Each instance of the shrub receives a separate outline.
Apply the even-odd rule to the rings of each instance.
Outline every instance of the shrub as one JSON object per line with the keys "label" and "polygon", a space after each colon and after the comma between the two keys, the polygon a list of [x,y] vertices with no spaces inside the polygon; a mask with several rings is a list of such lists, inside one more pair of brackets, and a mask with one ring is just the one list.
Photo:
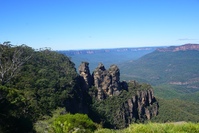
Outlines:
{"label": "shrub", "polygon": [[81,133],[90,133],[97,129],[97,126],[95,124],[87,115],[83,114],[73,114],[75,115],[69,114],[65,114],[67,115],[62,115],[56,118],[53,123],[52,126],[55,133],[74,133],[72,132]]}

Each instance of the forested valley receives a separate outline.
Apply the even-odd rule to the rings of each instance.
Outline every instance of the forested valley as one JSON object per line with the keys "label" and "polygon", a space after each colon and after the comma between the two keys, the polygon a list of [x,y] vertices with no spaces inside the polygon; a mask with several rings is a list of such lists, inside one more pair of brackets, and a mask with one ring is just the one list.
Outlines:
{"label": "forested valley", "polygon": [[[78,133],[101,132],[136,132],[133,128],[135,123],[142,123],[159,122],[159,123],[180,121],[193,122],[199,122],[198,113],[198,103],[186,105],[193,109],[184,111],[186,107],[182,110],[178,108],[187,104],[177,100],[169,101],[160,98],[156,98],[153,93],[153,89],[151,85],[144,83],[139,83],[136,81],[132,80],[128,82],[119,80],[120,72],[118,67],[114,64],[107,70],[101,63],[91,75],[88,65],[88,62],[82,62],[78,73],[73,62],[66,56],[48,48],[43,48],[36,50],[26,45],[13,45],[9,42],[0,43],[0,132],[5,133],[32,133],[37,132],[41,133],[45,132],[54,133],[80,132]],[[190,127],[181,131],[199,131],[199,124],[185,123]],[[171,131],[176,131],[182,127],[169,126],[176,129]],[[138,131],[147,131],[143,128]],[[176,103],[175,107],[171,106]],[[182,115],[185,112],[186,116]],[[162,127],[163,130],[167,130]]]}

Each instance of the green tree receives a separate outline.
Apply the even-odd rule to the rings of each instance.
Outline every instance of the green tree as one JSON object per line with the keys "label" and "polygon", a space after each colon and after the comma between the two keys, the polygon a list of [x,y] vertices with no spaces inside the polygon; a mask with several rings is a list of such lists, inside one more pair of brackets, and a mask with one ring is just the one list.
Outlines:
{"label": "green tree", "polygon": [[9,42],[5,42],[2,44],[0,44],[0,81],[2,85],[3,85],[8,82],[14,77],[15,77],[20,70],[20,69],[25,62],[30,59],[32,54],[33,50],[25,45],[18,46],[14,46]]}
{"label": "green tree", "polygon": [[74,95],[73,93],[76,88],[76,82],[77,74],[74,65],[69,58],[63,55],[49,49],[43,49],[39,51],[35,51],[31,48],[25,45],[15,46],[8,42],[4,42],[6,43],[0,44],[0,105],[0,132],[27,132],[33,129],[31,124],[40,119],[45,115],[51,115],[52,110],[56,109],[58,107],[65,107],[67,106],[65,101],[68,99],[73,99]]}
{"label": "green tree", "polygon": [[25,98],[23,93],[13,88],[8,88],[4,86],[0,86],[0,132],[6,133],[15,132],[25,133],[31,131],[33,126],[32,116],[31,115],[32,113],[30,108],[29,108],[27,99]]}

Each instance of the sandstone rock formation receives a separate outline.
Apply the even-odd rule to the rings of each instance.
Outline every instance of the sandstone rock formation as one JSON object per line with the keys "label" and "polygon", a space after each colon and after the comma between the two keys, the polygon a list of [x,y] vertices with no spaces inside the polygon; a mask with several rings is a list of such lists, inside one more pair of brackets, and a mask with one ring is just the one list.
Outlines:
{"label": "sandstone rock formation", "polygon": [[120,90],[120,72],[117,66],[116,65],[112,65],[109,69],[110,70],[106,70],[103,64],[101,62],[98,67],[94,70],[93,75],[92,73],[94,80],[94,85],[97,89],[98,90],[98,94],[97,96],[99,100],[105,99],[108,96],[118,95]]}
{"label": "sandstone rock formation", "polygon": [[[110,113],[113,113],[113,123],[112,123],[115,127],[116,128],[123,128],[127,126],[131,123],[136,121],[137,120],[141,121],[148,120],[157,115],[158,113],[158,103],[155,98],[151,86],[147,84],[140,84],[135,81],[129,81],[128,83],[125,81],[120,82],[120,72],[119,68],[115,65],[110,66],[110,67],[107,71],[102,63],[101,62],[91,75],[89,71],[89,66],[88,68],[89,63],[83,62],[82,63],[79,68],[80,78],[81,76],[83,81],[84,79],[84,83],[86,88],[85,90],[89,91],[89,95],[94,98],[100,101],[105,100],[109,97],[114,97],[116,101],[112,101],[113,105],[115,102],[116,107],[114,105],[110,108],[109,109],[109,105],[105,107],[106,111],[110,109]],[[90,90],[91,88],[92,92],[90,94]],[[118,95],[118,100],[117,98]]]}
{"label": "sandstone rock formation", "polygon": [[82,62],[80,66],[79,67],[79,71],[80,77],[84,78],[83,79],[82,81],[83,83],[83,87],[81,88],[87,89],[91,87],[93,83],[93,81],[92,77],[90,73],[89,67],[89,63],[87,62]]}

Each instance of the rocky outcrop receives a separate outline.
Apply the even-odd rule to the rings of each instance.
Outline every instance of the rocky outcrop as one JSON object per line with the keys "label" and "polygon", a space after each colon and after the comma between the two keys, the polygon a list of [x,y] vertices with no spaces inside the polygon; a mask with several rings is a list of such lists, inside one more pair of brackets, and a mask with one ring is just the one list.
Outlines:
{"label": "rocky outcrop", "polygon": [[120,72],[119,68],[115,65],[111,65],[108,71],[110,73],[112,81],[111,84],[110,88],[112,88],[112,95],[118,95],[120,90],[121,90],[120,76]]}
{"label": "rocky outcrop", "polygon": [[116,65],[112,65],[109,69],[110,70],[106,70],[103,64],[101,62],[98,67],[94,70],[93,75],[92,73],[94,80],[94,86],[96,87],[98,91],[97,98],[100,100],[104,99],[109,96],[118,95],[120,91],[120,72],[117,66]]}
{"label": "rocky outcrop", "polygon": [[82,80],[83,87],[81,88],[87,89],[91,87],[93,83],[93,79],[90,73],[89,67],[89,63],[87,62],[82,62],[80,66],[79,67],[79,72],[81,78],[82,78],[81,82]]}
{"label": "rocky outcrop", "polygon": [[[115,65],[110,66],[110,68],[106,70],[103,64],[101,62],[98,66],[94,71],[91,77],[89,70],[88,63],[83,62],[80,66],[79,68],[80,76],[84,81],[86,89],[89,93],[89,95],[95,99],[97,99],[99,104],[95,107],[98,108],[101,101],[105,100],[109,97],[113,97],[112,99],[108,99],[108,104],[106,105],[102,102],[100,109],[103,113],[103,109],[105,109],[104,111],[107,113],[108,110],[110,114],[106,114],[112,119],[111,123],[114,128],[123,128],[127,126],[131,123],[136,121],[140,121],[149,120],[158,114],[158,104],[154,96],[153,91],[150,85],[146,84],[140,84],[135,81],[129,81],[128,83],[124,81],[120,82],[120,72],[119,68]],[[87,88],[90,87],[92,88]]]}

